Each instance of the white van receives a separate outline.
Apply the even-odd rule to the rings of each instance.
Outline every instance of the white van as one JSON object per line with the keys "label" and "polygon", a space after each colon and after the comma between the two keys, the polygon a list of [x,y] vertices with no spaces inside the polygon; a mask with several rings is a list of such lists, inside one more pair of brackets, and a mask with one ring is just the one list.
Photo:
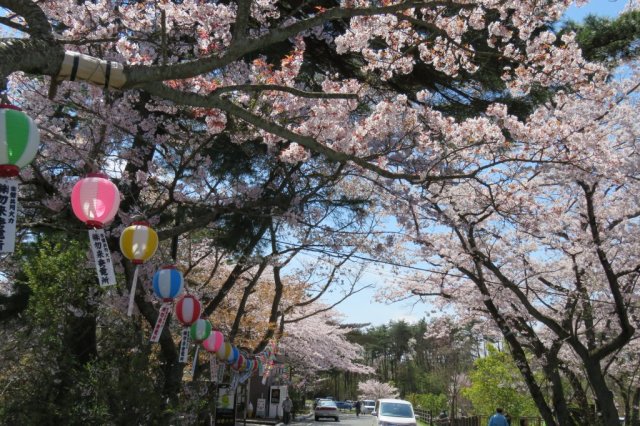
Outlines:
{"label": "white van", "polygon": [[408,401],[397,399],[381,399],[376,402],[375,409],[372,413],[376,418],[373,426],[393,425],[398,426],[416,426],[417,423],[413,409],[412,404]]}
{"label": "white van", "polygon": [[375,400],[363,400],[362,406],[361,409],[362,414],[370,414],[374,411],[375,407]]}

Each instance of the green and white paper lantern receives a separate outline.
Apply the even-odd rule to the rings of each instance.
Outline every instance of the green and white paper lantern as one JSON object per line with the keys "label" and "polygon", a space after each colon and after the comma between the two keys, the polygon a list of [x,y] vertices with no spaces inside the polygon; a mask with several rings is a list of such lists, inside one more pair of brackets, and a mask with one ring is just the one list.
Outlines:
{"label": "green and white paper lantern", "polygon": [[24,167],[30,163],[34,158],[38,151],[40,138],[38,129],[34,121],[26,114],[12,105],[0,105],[0,176],[5,177],[13,177],[18,175],[19,169]]}
{"label": "green and white paper lantern", "polygon": [[32,119],[18,108],[11,105],[0,104],[0,253],[12,253],[15,248],[15,242],[18,196],[18,181],[14,178],[18,176],[20,169],[26,166],[34,159],[39,147],[39,131]]}

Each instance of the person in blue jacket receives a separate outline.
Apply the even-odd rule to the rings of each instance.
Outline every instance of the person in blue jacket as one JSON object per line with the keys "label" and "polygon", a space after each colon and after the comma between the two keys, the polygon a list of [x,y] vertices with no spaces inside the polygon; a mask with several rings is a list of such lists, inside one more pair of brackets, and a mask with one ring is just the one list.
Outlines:
{"label": "person in blue jacket", "polygon": [[488,424],[488,426],[508,426],[508,424],[507,420],[503,414],[503,409],[501,408],[496,408],[496,413],[490,417]]}

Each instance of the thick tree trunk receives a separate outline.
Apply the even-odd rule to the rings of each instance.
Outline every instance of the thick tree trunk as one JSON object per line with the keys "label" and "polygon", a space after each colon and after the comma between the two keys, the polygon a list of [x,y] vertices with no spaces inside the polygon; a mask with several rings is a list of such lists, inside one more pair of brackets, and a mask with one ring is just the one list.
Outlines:
{"label": "thick tree trunk", "polygon": [[559,363],[556,356],[548,356],[543,369],[545,375],[551,382],[553,407],[554,407],[556,417],[560,425],[572,426],[575,424],[573,419],[571,416],[566,399],[563,385],[559,371]]}
{"label": "thick tree trunk", "polygon": [[640,426],[640,387],[637,387],[634,392],[632,400],[632,407],[631,420],[629,424],[631,426]]}
{"label": "thick tree trunk", "polygon": [[568,379],[574,392],[574,398],[577,402],[579,409],[579,413],[572,416],[574,422],[580,425],[585,424],[594,424],[595,420],[593,416],[593,410],[590,408],[587,396],[578,376],[568,367],[561,367],[565,375]]}
{"label": "thick tree trunk", "polygon": [[623,400],[625,417],[626,421],[631,418],[631,399],[632,395],[630,393],[630,387],[625,385],[624,380],[614,377],[612,379],[619,388],[619,394]]}
{"label": "thick tree trunk", "polygon": [[[526,360],[526,356],[519,343],[515,338],[512,339],[507,339],[511,348],[511,352],[526,383],[532,398],[538,409],[542,418],[548,426],[554,426],[558,425],[555,417],[548,404]],[[510,341],[510,340],[514,341],[515,345]]]}
{"label": "thick tree trunk", "polygon": [[595,395],[599,410],[598,414],[602,424],[608,426],[619,426],[619,414],[615,404],[614,397],[606,382],[599,362],[594,361],[590,361],[584,363],[588,379]]}
{"label": "thick tree trunk", "polygon": [[31,38],[26,39],[6,39],[0,43],[0,57],[2,57],[2,61],[0,61],[0,79],[6,78],[11,74],[18,71],[22,71],[28,74],[37,74],[53,76],[57,75],[64,56],[64,49],[52,40],[47,41]]}

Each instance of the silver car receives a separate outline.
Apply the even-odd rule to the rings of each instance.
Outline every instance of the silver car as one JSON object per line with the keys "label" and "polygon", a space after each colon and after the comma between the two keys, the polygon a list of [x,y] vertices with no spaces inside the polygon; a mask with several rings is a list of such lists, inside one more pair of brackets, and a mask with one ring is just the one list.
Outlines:
{"label": "silver car", "polygon": [[322,399],[318,401],[316,406],[314,410],[314,417],[316,422],[321,418],[333,418],[336,422],[339,421],[339,411],[335,401]]}
{"label": "silver car", "polygon": [[370,414],[374,411],[375,407],[375,400],[364,400],[362,404],[361,410],[362,414]]}

